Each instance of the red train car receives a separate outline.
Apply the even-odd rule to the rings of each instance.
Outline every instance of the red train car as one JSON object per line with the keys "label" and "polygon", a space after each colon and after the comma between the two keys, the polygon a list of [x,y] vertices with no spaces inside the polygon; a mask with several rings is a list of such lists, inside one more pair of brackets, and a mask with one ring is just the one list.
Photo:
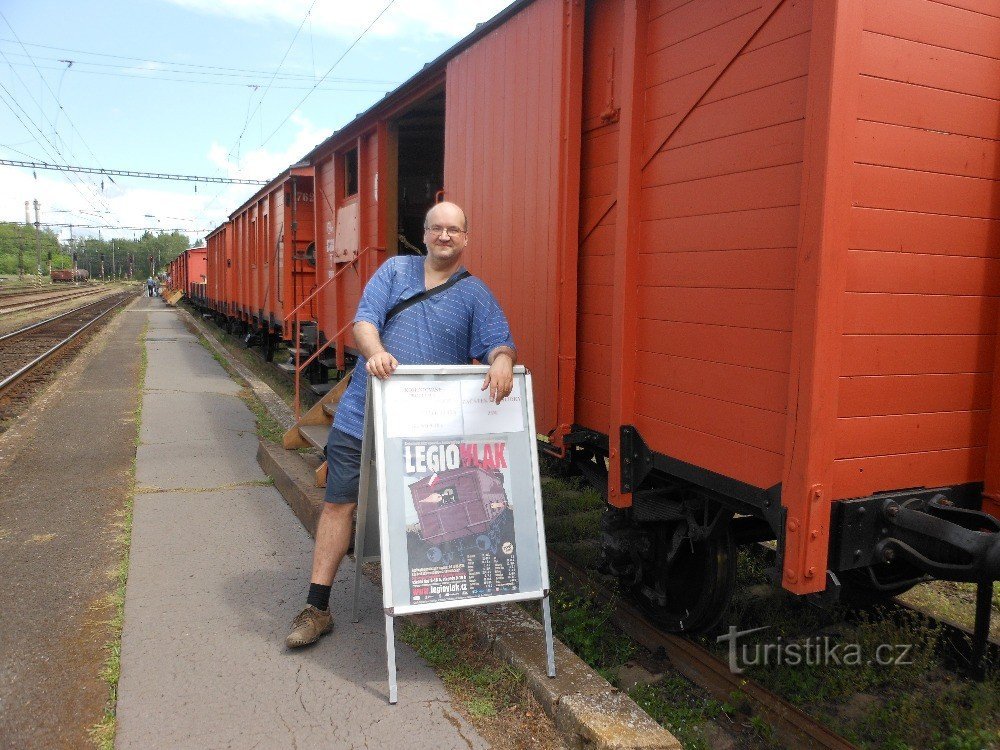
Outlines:
{"label": "red train car", "polygon": [[[314,201],[313,168],[305,162],[293,166],[273,180],[230,216],[230,222],[210,235],[208,243],[216,248],[215,263],[221,263],[224,254],[227,272],[222,288],[215,291],[235,305],[235,313],[248,332],[259,337],[270,355],[280,339],[291,340],[292,332],[284,320],[316,287],[316,258],[314,236]],[[301,311],[310,319],[316,319],[316,309],[314,304]]]}
{"label": "red train car", "polygon": [[335,344],[340,366],[350,352],[350,322],[363,284],[380,260],[419,245],[422,215],[440,194],[467,209],[471,227],[467,266],[493,288],[511,321],[521,360],[535,373],[537,421],[550,449],[605,487],[609,504],[604,565],[624,578],[650,613],[669,629],[704,629],[716,622],[733,587],[736,543],[777,539],[777,582],[794,593],[895,593],[929,574],[984,583],[997,578],[1000,482],[1000,368],[997,361],[1000,204],[995,200],[1000,136],[1000,70],[994,57],[1000,22],[969,3],[869,0],[734,0],[730,2],[524,0],[514,4],[306,156],[315,169],[320,328]]}
{"label": "red train car", "polygon": [[233,272],[230,248],[227,242],[227,231],[229,226],[228,222],[211,231],[206,238],[207,253],[206,258],[207,277],[206,306],[217,315],[220,322],[224,322],[232,311],[231,304],[233,297]]}

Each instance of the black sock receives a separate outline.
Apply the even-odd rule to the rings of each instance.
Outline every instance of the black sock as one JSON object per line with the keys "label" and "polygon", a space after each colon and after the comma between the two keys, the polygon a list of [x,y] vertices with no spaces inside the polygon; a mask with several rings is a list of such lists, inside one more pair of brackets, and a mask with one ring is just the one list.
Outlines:
{"label": "black sock", "polygon": [[331,586],[326,586],[315,583],[311,583],[307,600],[307,604],[324,611],[328,609],[331,589]]}

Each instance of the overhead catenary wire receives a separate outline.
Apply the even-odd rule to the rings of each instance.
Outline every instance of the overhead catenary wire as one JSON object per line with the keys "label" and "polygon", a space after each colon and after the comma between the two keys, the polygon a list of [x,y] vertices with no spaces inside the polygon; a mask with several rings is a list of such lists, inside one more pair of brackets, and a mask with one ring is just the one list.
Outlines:
{"label": "overhead catenary wire", "polygon": [[386,12],[394,4],[395,0],[390,0],[385,6],[353,42],[348,47],[306,94],[292,109],[282,120],[274,130],[264,139],[260,142],[259,147],[266,145],[291,117],[294,113],[309,97],[337,66],[353,49]]}
{"label": "overhead catenary wire", "polygon": [[[57,94],[52,89],[48,82],[44,77],[25,46],[5,15],[0,10],[0,16],[9,28],[15,39],[28,57],[46,88],[55,101],[60,110],[65,116],[67,121],[93,159],[100,165],[100,161],[82,134],[76,126],[68,112],[62,105]],[[95,195],[98,195],[98,199],[106,208],[110,208],[96,190],[96,186],[94,186]],[[54,131],[58,139],[58,132]]]}
{"label": "overhead catenary wire", "polygon": [[[255,83],[206,79],[202,80],[159,75],[157,71],[130,72],[122,71],[115,72],[79,69],[78,65],[88,63],[80,63],[76,61],[68,61],[76,64],[72,71],[76,74],[131,79],[147,81],[170,82],[231,87],[251,87],[260,85]],[[360,81],[346,83],[357,83],[359,86],[321,86],[318,90],[324,92],[334,92],[347,93],[351,92],[368,93],[384,92],[386,86],[393,85],[397,82],[387,82],[380,86],[374,86],[379,82]],[[272,89],[279,90],[305,91],[312,90],[312,86],[274,85]],[[36,65],[37,70],[64,71],[63,67]],[[7,60],[8,65],[13,68],[20,67],[29,67],[28,63],[14,63]],[[367,87],[359,87],[364,83]]]}
{"label": "overhead catenary wire", "polygon": [[[21,106],[13,95],[1,82],[0,89],[7,97],[0,96],[0,98],[16,118],[24,126],[26,131],[31,135],[39,147],[51,157],[60,155],[55,146]],[[61,170],[67,173],[70,184],[91,208],[98,210],[92,199],[80,188],[80,180],[66,170]],[[37,131],[45,143],[37,139],[32,132],[32,127]],[[49,153],[49,146],[54,150],[55,154]],[[101,201],[109,211],[110,207],[105,203]],[[23,119],[17,110],[24,114]],[[10,102],[6,101],[9,97]]]}
{"label": "overhead catenary wire", "polygon": [[110,169],[20,160],[0,159],[0,165],[32,168],[32,169],[55,170],[67,172],[134,177],[139,178],[195,182],[258,185],[265,185],[269,181],[238,178],[219,177],[150,172],[134,170]]}
{"label": "overhead catenary wire", "polygon": [[[142,63],[213,70],[247,74],[270,75],[276,71],[260,69],[231,67],[158,60],[76,49],[29,43],[19,43],[23,46],[108,58],[125,60]],[[379,79],[357,78],[330,78],[334,82],[345,82],[393,84],[398,82]],[[293,79],[298,78],[315,81],[315,74],[283,72],[279,72],[277,77]],[[0,38],[0,43],[13,43],[12,40]],[[89,63],[83,61],[76,62],[97,65],[99,63]],[[59,58],[47,58],[54,61]]]}

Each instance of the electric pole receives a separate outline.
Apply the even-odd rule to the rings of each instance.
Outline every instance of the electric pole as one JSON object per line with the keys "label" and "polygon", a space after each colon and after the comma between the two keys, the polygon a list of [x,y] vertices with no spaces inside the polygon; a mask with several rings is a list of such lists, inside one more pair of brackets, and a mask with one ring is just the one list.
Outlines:
{"label": "electric pole", "polygon": [[35,219],[34,225],[35,229],[36,249],[37,273],[38,277],[42,275],[42,270],[40,244],[40,239],[39,234],[40,230],[39,207],[40,209],[39,201],[35,198],[33,205],[34,205]]}
{"label": "electric pole", "polygon": [[71,223],[69,227],[70,239],[70,246],[72,262],[73,278],[73,285],[78,285],[78,274],[77,253],[74,245],[73,230],[73,226]]}

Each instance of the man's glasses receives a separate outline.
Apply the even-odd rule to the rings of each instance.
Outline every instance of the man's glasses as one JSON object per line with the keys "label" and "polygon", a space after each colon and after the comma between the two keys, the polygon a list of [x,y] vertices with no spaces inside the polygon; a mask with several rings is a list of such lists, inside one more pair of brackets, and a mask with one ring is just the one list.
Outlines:
{"label": "man's glasses", "polygon": [[446,233],[450,236],[454,236],[468,233],[466,231],[457,227],[451,226],[432,225],[425,227],[425,231],[430,233],[435,236],[439,236]]}

